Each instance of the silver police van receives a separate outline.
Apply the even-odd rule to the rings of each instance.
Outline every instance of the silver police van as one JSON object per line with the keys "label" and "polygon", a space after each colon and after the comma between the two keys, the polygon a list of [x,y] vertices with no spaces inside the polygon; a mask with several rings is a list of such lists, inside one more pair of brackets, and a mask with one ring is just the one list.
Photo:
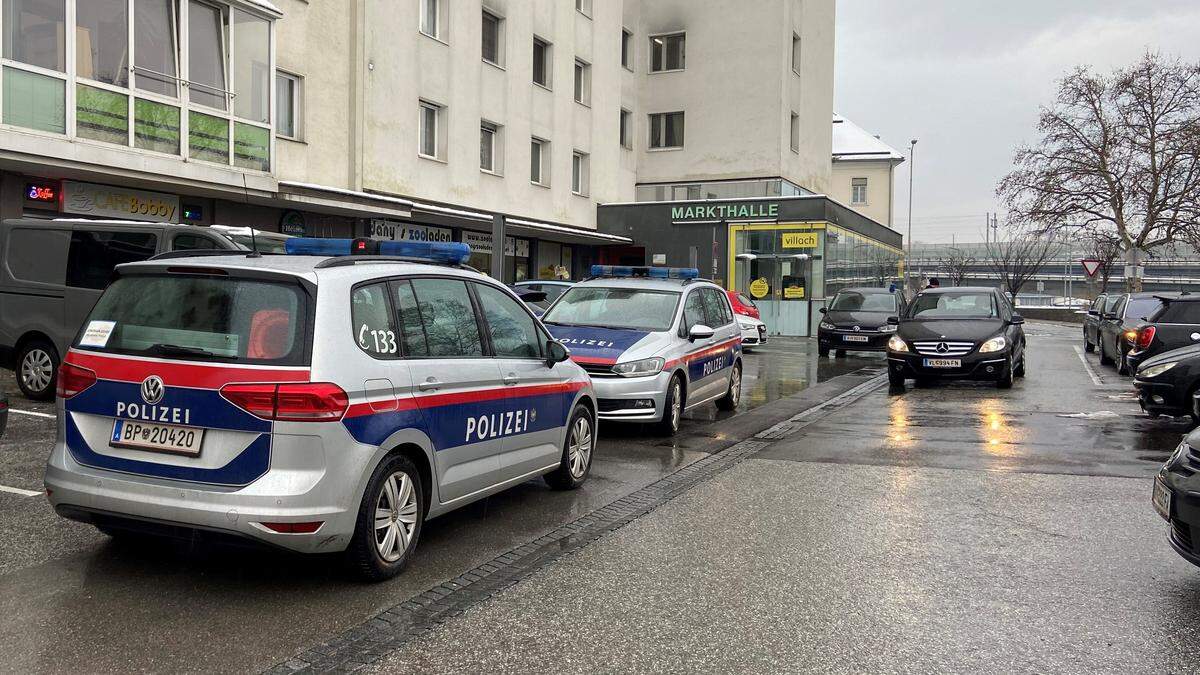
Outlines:
{"label": "silver police van", "polygon": [[370,580],[396,575],[409,560],[426,520],[540,475],[555,489],[575,489],[587,478],[596,441],[596,404],[588,376],[509,289],[464,266],[470,252],[466,244],[297,239],[287,240],[288,255],[160,255],[148,261],[122,265],[65,356],[58,378],[59,429],[44,477],[49,500],[61,516],[94,524],[107,534],[235,535],[302,552],[345,552],[355,570]]}
{"label": "silver police van", "polygon": [[572,351],[572,359],[587,370],[595,388],[601,420],[652,423],[660,434],[671,435],[678,430],[683,411],[714,401],[719,408],[732,411],[740,401],[742,373],[741,331],[724,290],[710,281],[698,279],[698,270],[688,268],[633,267],[593,265],[592,277],[571,287],[541,317],[554,336]]}

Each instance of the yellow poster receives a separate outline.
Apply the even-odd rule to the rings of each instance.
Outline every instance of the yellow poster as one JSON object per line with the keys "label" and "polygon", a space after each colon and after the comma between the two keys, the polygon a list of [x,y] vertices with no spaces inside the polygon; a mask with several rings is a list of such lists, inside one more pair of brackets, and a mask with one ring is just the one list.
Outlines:
{"label": "yellow poster", "polygon": [[760,299],[765,297],[769,291],[769,282],[764,278],[761,277],[751,282],[749,289],[751,296],[755,299]]}
{"label": "yellow poster", "polygon": [[782,235],[782,248],[815,248],[818,246],[819,234],[815,232],[784,232]]}
{"label": "yellow poster", "polygon": [[784,289],[784,299],[803,299],[805,296],[805,287],[788,287]]}

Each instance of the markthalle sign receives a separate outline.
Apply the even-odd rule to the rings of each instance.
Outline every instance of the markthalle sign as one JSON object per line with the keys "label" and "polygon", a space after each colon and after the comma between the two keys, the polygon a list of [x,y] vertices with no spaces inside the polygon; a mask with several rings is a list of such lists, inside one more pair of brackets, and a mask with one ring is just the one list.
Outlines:
{"label": "markthalle sign", "polygon": [[779,203],[751,202],[745,203],[703,204],[671,206],[671,220],[676,223],[685,222],[758,219],[777,219],[779,211]]}

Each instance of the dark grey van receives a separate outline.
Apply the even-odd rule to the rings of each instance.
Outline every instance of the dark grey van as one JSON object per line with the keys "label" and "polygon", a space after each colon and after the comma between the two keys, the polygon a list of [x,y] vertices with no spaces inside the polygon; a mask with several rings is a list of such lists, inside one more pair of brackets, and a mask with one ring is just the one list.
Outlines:
{"label": "dark grey van", "polygon": [[60,355],[64,353],[107,284],[117,264],[144,260],[160,252],[180,250],[242,250],[239,246],[218,232],[200,226],[114,221],[14,219],[0,223],[0,340],[0,362],[14,369],[18,386],[27,397],[46,401],[54,397]]}

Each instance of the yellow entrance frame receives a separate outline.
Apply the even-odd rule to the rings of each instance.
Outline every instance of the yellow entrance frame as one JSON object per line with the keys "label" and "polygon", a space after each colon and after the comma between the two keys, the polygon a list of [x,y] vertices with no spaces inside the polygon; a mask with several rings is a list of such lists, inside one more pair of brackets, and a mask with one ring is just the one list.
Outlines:
{"label": "yellow entrance frame", "polygon": [[783,223],[747,223],[731,224],[728,233],[727,289],[737,291],[742,289],[735,288],[736,246],[736,234],[745,231],[775,231],[779,232],[825,230],[836,233],[848,233],[867,240],[884,249],[900,255],[900,265],[904,266],[904,251],[899,248],[886,244],[859,232],[836,226],[824,221],[798,221]]}

